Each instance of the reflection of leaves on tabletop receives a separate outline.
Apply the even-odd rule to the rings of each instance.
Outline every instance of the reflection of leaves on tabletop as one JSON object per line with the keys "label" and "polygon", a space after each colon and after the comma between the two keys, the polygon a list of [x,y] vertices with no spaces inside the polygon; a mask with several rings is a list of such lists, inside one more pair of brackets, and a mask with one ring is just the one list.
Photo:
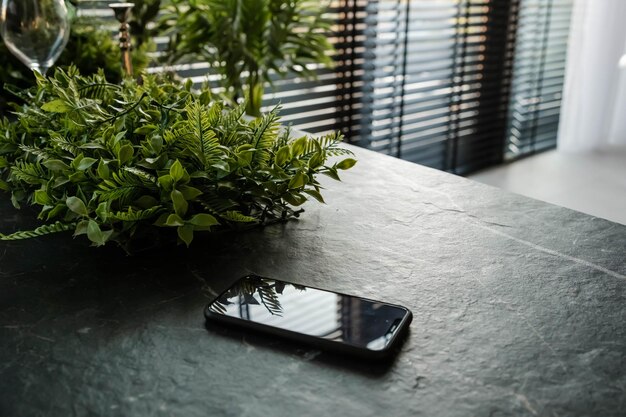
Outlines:
{"label": "reflection of leaves on tabletop", "polygon": [[226,303],[224,303],[225,299],[221,298],[217,300],[216,300],[210,305],[210,309],[215,310],[217,313],[222,314],[226,314],[227,312],[225,305],[229,303],[226,299]]}
{"label": "reflection of leaves on tabletop", "polygon": [[[229,300],[233,298],[239,298],[242,305],[258,305],[262,304],[267,310],[272,315],[282,316],[283,308],[280,303],[278,294],[283,294],[284,289],[289,285],[300,291],[305,291],[306,287],[295,284],[287,284],[282,282],[255,276],[250,276],[245,279],[241,280],[238,285],[234,286],[228,290],[212,304],[213,308],[219,313],[226,314],[227,310],[226,306],[233,303]],[[258,299],[254,296],[258,293]]]}
{"label": "reflection of leaves on tabletop", "polygon": [[259,305],[260,303],[256,300],[252,294],[243,294],[243,299],[242,304],[255,305]]}
{"label": "reflection of leaves on tabletop", "polygon": [[[277,295],[275,286],[268,285],[258,286],[258,293],[260,297],[263,304],[270,313],[273,315],[283,316],[282,315],[283,310]],[[284,289],[284,283],[283,286]]]}

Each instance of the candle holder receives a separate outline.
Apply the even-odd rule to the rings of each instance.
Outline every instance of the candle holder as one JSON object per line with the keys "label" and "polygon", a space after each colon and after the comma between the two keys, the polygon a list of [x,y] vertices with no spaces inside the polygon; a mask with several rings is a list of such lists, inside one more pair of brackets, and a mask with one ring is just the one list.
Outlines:
{"label": "candle holder", "polygon": [[108,5],[114,11],[115,17],[120,23],[119,41],[119,45],[122,55],[122,66],[127,76],[133,77],[133,69],[131,57],[131,52],[132,48],[128,21],[131,11],[134,6],[134,3],[112,3]]}

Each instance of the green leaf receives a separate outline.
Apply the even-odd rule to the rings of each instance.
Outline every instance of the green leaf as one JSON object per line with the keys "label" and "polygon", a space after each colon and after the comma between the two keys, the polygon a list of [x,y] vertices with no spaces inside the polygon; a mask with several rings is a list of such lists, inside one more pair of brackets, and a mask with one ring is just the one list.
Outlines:
{"label": "green leaf", "polygon": [[355,165],[357,161],[355,159],[349,158],[347,158],[337,164],[336,165],[337,168],[342,170],[346,170],[349,169]]}
{"label": "green leaf", "polygon": [[57,113],[65,113],[71,110],[71,108],[67,103],[62,100],[58,99],[45,103],[41,108],[41,109],[48,112]]}
{"label": "green leaf", "polygon": [[250,165],[252,161],[254,154],[254,149],[245,149],[237,152],[237,161],[240,166],[245,167]]}
{"label": "green leaf", "polygon": [[75,237],[80,235],[87,234],[87,230],[89,222],[89,220],[81,220],[76,226],[73,236]]}
{"label": "green leaf", "polygon": [[50,220],[54,218],[58,215],[62,213],[64,213],[67,208],[65,204],[56,204],[47,214],[47,220]]}
{"label": "green leaf", "polygon": [[121,166],[122,165],[126,163],[132,159],[134,153],[134,149],[131,145],[125,144],[120,147],[118,154],[118,160]]}
{"label": "green leaf", "polygon": [[109,211],[109,202],[101,202],[97,207],[95,211],[96,215],[99,217],[102,222],[105,222],[107,219]]}
{"label": "green leaf", "polygon": [[314,190],[303,190],[304,192],[305,193],[313,197],[318,201],[325,204],[325,202],[322,196],[318,191]]}
{"label": "green leaf", "polygon": [[188,222],[189,223],[195,226],[204,227],[208,227],[219,224],[216,218],[209,214],[204,213],[200,213],[193,216]]}
{"label": "green leaf", "polygon": [[123,131],[120,131],[116,134],[115,134],[113,142],[115,144],[117,144],[125,137],[127,132],[125,130],[121,130]]}
{"label": "green leaf", "polygon": [[203,194],[203,192],[197,188],[185,185],[179,187],[179,189],[182,193],[185,199],[189,201],[189,200],[193,200],[199,196]]}
{"label": "green leaf", "polygon": [[[217,170],[221,172],[217,174],[219,179],[230,173],[230,168],[229,164],[225,161],[218,161],[213,164],[210,166],[217,169]],[[221,177],[220,176],[220,174],[224,174]]]}
{"label": "green leaf", "polygon": [[93,165],[97,160],[93,158],[87,157],[81,159],[80,163],[78,164],[77,169],[83,171],[87,169]]}
{"label": "green leaf", "polygon": [[69,169],[70,168],[67,164],[60,160],[56,159],[50,159],[42,162],[44,166],[52,171],[64,171]]}
{"label": "green leaf", "polygon": [[295,193],[286,193],[283,197],[285,201],[294,206],[298,206],[303,204],[303,203],[307,201],[306,197],[302,196],[301,194]]}
{"label": "green leaf", "polygon": [[86,178],[84,173],[79,171],[71,174],[68,178],[71,182],[76,183],[84,181],[85,179]]}
{"label": "green leaf", "polygon": [[163,175],[158,178],[158,182],[160,185],[164,190],[170,190],[173,186],[173,180],[171,176],[172,175]]}
{"label": "green leaf", "polygon": [[326,170],[328,171],[323,171],[322,173],[338,181],[340,181],[340,177],[338,175],[336,168],[330,167]]}
{"label": "green leaf", "polygon": [[[166,213],[162,213],[153,224],[156,226],[161,227],[166,226],[167,219],[171,216]],[[182,218],[181,221],[182,223]]]}
{"label": "green leaf", "polygon": [[77,169],[78,165],[79,165],[81,160],[84,158],[84,154],[82,153],[80,153],[72,160],[71,165],[72,168]]}
{"label": "green leaf", "polygon": [[188,248],[193,239],[193,233],[194,227],[191,225],[184,225],[178,227],[177,230],[178,235],[181,240],[185,243]]}
{"label": "green leaf", "polygon": [[171,166],[169,172],[170,177],[171,176],[172,180],[176,182],[177,181],[181,180],[184,176],[184,169],[181,164],[179,160],[176,160]]}
{"label": "green leaf", "polygon": [[176,214],[183,216],[186,214],[188,208],[188,204],[183,195],[179,190],[173,189],[170,195]]}
{"label": "green leaf", "polygon": [[187,172],[178,159],[172,165],[169,170],[172,180],[177,183],[185,183],[189,181],[189,176]]}
{"label": "green leaf", "polygon": [[311,169],[313,169],[317,168],[322,165],[325,159],[323,152],[316,152],[310,159],[308,164]]}
{"label": "green leaf", "polygon": [[153,207],[158,205],[159,203],[157,199],[149,195],[144,195],[134,201],[134,204],[141,208],[146,209]]}
{"label": "green leaf", "polygon": [[291,145],[291,152],[293,156],[297,157],[302,155],[307,147],[308,139],[307,137],[302,137],[294,141]]}
{"label": "green leaf", "polygon": [[51,205],[52,201],[49,196],[46,190],[36,190],[34,193],[34,200],[37,204],[42,205]]}
{"label": "green leaf", "polygon": [[292,189],[296,189],[304,186],[307,182],[307,176],[300,171],[298,171],[295,175],[290,181],[289,184],[289,188]]}
{"label": "green leaf", "polygon": [[151,133],[158,128],[157,126],[152,124],[148,124],[135,129],[133,133],[139,135],[147,135]]}
{"label": "green leaf", "polygon": [[170,214],[167,218],[165,222],[166,227],[167,226],[181,226],[185,224],[184,220],[178,215],[176,214]]}
{"label": "green leaf", "polygon": [[289,146],[285,145],[278,150],[275,157],[275,161],[276,165],[281,166],[282,166],[287,162],[291,160],[291,150]]}
{"label": "green leaf", "polygon": [[69,209],[75,213],[80,215],[83,216],[87,216],[88,214],[87,208],[83,201],[80,198],[73,196],[66,198],[66,204]]}
{"label": "green leaf", "polygon": [[98,176],[102,179],[109,179],[110,177],[110,170],[107,165],[103,159],[100,159],[97,170]]}
{"label": "green leaf", "polygon": [[97,223],[93,220],[89,220],[87,227],[87,238],[92,242],[97,246],[103,246],[112,234],[113,230],[106,231],[102,231]]}

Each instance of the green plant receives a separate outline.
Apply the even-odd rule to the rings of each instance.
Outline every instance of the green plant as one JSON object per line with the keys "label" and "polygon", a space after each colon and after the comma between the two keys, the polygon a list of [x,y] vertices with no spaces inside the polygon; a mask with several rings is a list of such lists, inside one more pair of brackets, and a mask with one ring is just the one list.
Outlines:
{"label": "green plant", "polygon": [[141,48],[145,42],[151,43],[152,30],[148,29],[148,25],[155,20],[159,13],[161,4],[161,0],[133,0],[134,5],[132,11],[131,18],[129,22],[131,35],[135,38],[135,46]]}
{"label": "green plant", "polygon": [[289,219],[300,214],[294,209],[310,197],[323,202],[316,175],[325,174],[338,180],[337,170],[351,168],[356,161],[350,158],[330,164],[327,157],[350,154],[348,150],[340,148],[341,135],[336,132],[317,139],[306,136],[291,140],[288,130],[281,130],[277,110],[252,120],[245,120],[243,105],[230,109],[212,100],[209,89],[193,92],[190,81],[183,85],[150,75],[144,76],[140,85],[128,78],[120,85],[108,83],[103,74],[81,77],[73,66],[67,72],[57,68],[53,77],[37,77],[37,87],[24,97],[26,103],[18,113],[19,120],[13,123],[5,119],[0,123],[0,189],[10,192],[13,204],[18,208],[25,204],[40,207],[39,218],[46,223],[35,230],[0,236],[4,240],[25,238],[73,229],[75,235],[85,235],[96,246],[111,241],[124,245],[159,228],[176,231],[179,239],[189,246],[195,232],[254,225]]}
{"label": "green plant", "polygon": [[[110,82],[119,83],[124,76],[121,64],[121,52],[116,40],[109,30],[99,28],[104,22],[91,18],[80,18],[76,17],[74,2],[66,2],[72,20],[70,37],[66,47],[56,63],[60,68],[74,64],[84,75],[95,74],[101,67]],[[3,90],[4,85],[12,85],[19,90],[29,88],[35,85],[35,78],[32,71],[11,54],[4,44],[0,40],[0,58],[3,63],[0,68],[0,115],[5,114],[9,109],[9,101],[16,101],[17,97],[9,97]],[[154,47],[152,41],[146,37],[147,30],[144,26],[156,16],[154,2],[158,12],[159,0],[141,0],[135,5],[132,23],[136,41],[132,56],[134,69],[138,74],[149,65],[149,53]]]}
{"label": "green plant", "polygon": [[161,20],[161,31],[170,37],[169,50],[166,56],[170,63],[201,59],[207,60],[222,76],[222,83],[227,95],[235,99],[248,96],[247,114],[259,116],[265,83],[271,83],[271,71],[283,76],[290,72],[298,73],[309,78],[315,74],[307,68],[307,64],[320,64],[329,66],[333,63],[328,53],[333,50],[326,36],[331,23],[324,18],[322,2],[311,0],[172,0]]}

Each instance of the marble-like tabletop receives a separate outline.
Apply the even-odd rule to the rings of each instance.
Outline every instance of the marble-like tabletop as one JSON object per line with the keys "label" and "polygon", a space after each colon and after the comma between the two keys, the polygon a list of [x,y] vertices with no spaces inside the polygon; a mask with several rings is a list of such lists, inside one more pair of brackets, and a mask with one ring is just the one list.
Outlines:
{"label": "marble-like tabletop", "polygon": [[[239,233],[220,234],[196,242],[191,249],[167,248],[130,257],[116,247],[90,248],[83,239],[60,235],[9,243],[0,241],[0,416],[381,416],[626,416],[626,226],[498,190],[469,180],[354,147],[359,163],[344,175],[342,184],[326,180],[325,205],[309,201],[300,220]],[[347,358],[270,337],[219,326],[204,327],[203,306],[237,278],[249,272],[404,305],[415,314],[409,334],[394,362],[382,364]],[[27,214],[14,210],[5,197],[0,205],[0,231],[7,232],[32,224]]]}

